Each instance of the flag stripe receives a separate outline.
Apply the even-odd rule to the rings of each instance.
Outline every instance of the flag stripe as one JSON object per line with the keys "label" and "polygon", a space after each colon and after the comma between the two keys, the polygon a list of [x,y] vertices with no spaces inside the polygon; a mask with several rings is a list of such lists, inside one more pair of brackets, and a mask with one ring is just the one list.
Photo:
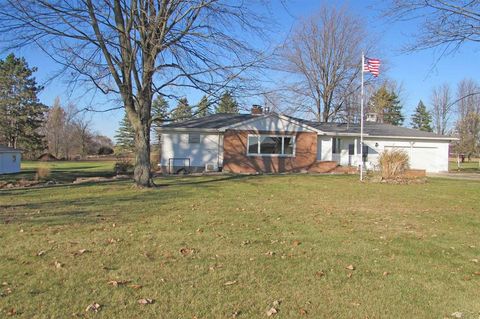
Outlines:
{"label": "flag stripe", "polygon": [[365,57],[365,63],[363,67],[363,72],[368,72],[372,74],[372,75],[376,77],[380,74],[379,70],[381,63],[379,59],[369,58]]}

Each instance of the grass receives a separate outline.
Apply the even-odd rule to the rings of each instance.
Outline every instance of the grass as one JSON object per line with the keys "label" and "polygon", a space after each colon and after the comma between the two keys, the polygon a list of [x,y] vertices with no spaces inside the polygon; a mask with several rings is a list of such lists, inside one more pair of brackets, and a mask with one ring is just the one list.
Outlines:
{"label": "grass", "polygon": [[[279,299],[278,318],[444,318],[459,310],[465,318],[478,318],[480,311],[479,287],[480,255],[480,182],[433,179],[422,185],[360,184],[354,176],[283,175],[271,176],[170,177],[157,180],[162,186],[155,189],[137,190],[127,181],[26,190],[26,189],[0,191],[0,277],[0,317],[15,312],[18,318],[56,318],[77,317],[118,318],[231,318],[236,311],[238,318],[267,318],[266,311]],[[84,311],[94,301],[102,306],[98,313]],[[155,299],[153,304],[141,305],[137,301],[143,298]],[[116,287],[107,283],[113,280],[130,282]],[[352,264],[355,270],[345,269]]]}
{"label": "grass", "polygon": [[22,179],[33,180],[39,167],[47,167],[50,171],[50,175],[45,180],[54,180],[63,183],[68,183],[73,181],[78,177],[91,177],[96,176],[109,177],[114,175],[113,167],[115,162],[111,161],[57,161],[51,162],[29,161],[22,161],[21,169],[21,173],[13,174],[0,175],[0,181],[17,181]]}
{"label": "grass", "polygon": [[463,163],[460,163],[460,168],[459,168],[456,160],[452,161],[449,162],[449,171],[452,172],[473,173],[480,173],[480,159],[472,159],[471,161],[467,161]]}

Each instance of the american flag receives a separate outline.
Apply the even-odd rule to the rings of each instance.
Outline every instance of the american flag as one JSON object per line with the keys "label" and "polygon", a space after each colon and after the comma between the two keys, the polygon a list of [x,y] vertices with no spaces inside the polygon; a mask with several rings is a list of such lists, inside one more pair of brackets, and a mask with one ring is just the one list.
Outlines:
{"label": "american flag", "polygon": [[379,74],[379,70],[380,64],[381,64],[379,59],[365,57],[365,61],[363,71],[365,72],[369,72],[375,77],[377,77]]}

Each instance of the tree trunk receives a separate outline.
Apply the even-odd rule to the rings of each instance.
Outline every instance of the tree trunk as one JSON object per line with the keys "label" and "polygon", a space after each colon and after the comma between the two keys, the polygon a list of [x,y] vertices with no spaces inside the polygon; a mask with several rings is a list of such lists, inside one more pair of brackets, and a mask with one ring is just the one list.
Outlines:
{"label": "tree trunk", "polygon": [[136,150],[135,155],[134,176],[134,180],[137,186],[142,187],[151,187],[153,184],[151,177],[150,148],[150,123],[149,119],[150,109],[150,105],[148,99],[143,99],[138,102],[137,108],[139,109],[135,113],[127,111],[130,121],[135,132],[135,148]]}

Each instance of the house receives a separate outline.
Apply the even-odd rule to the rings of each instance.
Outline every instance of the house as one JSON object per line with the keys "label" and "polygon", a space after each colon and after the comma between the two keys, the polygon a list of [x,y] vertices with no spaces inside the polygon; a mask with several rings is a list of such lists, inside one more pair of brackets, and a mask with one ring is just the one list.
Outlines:
{"label": "house", "polygon": [[0,174],[16,173],[20,172],[21,154],[20,150],[9,147],[0,144]]}
{"label": "house", "polygon": [[176,123],[165,124],[159,128],[161,148],[161,167],[163,172],[174,173],[184,170],[193,172],[221,170],[234,173],[279,172],[328,172],[339,165],[344,166],[358,167],[363,159],[367,169],[372,169],[376,167],[379,154],[385,150],[394,149],[405,150],[409,156],[411,169],[424,169],[428,172],[448,171],[448,157],[449,143],[453,138],[432,133],[380,123],[364,122],[364,157],[360,156],[360,125],[343,123],[323,123],[305,120],[275,113],[259,114],[217,114]]}

